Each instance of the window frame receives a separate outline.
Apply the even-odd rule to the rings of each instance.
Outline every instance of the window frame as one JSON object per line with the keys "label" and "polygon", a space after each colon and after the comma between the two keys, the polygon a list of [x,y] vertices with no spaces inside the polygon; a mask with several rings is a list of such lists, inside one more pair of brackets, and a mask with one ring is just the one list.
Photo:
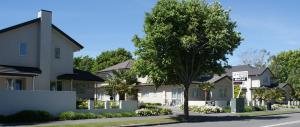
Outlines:
{"label": "window frame", "polygon": [[[28,54],[28,44],[24,42],[19,43],[19,56],[26,56]],[[24,48],[26,49],[24,49],[22,47],[25,46]],[[25,50],[24,52],[23,50]],[[23,53],[25,53],[23,54]],[[22,50],[23,49],[23,50]]]}
{"label": "window frame", "polygon": [[54,58],[56,59],[60,59],[61,57],[61,48],[57,47],[54,49]]}

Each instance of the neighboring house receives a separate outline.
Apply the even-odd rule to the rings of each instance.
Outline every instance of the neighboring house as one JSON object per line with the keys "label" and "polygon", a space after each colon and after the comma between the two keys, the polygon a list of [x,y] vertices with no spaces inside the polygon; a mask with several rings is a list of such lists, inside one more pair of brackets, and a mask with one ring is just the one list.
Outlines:
{"label": "neighboring house", "polygon": [[[179,85],[167,85],[161,86],[157,89],[155,89],[155,86],[149,81],[147,77],[142,78],[138,77],[139,86],[137,85],[139,90],[138,95],[138,101],[145,103],[160,103],[164,105],[179,105],[183,104],[183,87]],[[231,80],[229,76],[225,75],[218,76],[217,74],[213,76],[209,76],[201,77],[197,80],[194,81],[189,90],[189,99],[191,103],[195,103],[195,101],[204,101],[204,91],[200,90],[200,88],[196,85],[205,82],[209,82],[213,84],[215,88],[210,92],[211,100],[224,101],[229,101],[232,97],[232,87]],[[109,76],[111,76],[113,70],[117,70],[130,69],[134,61],[132,59],[127,61],[123,62],[107,68],[98,72],[97,75],[105,79]],[[97,95],[98,100],[102,100],[105,101],[110,99],[109,95],[105,95],[105,91],[104,87],[109,84],[105,83],[100,83],[102,84],[98,84]]]}
{"label": "neighboring house", "polygon": [[241,86],[246,95],[246,100],[249,104],[251,100],[252,101],[254,93],[253,89],[261,87],[273,87],[272,82],[272,77],[273,77],[272,73],[269,68],[259,68],[253,67],[249,65],[241,65],[237,66],[232,66],[232,67],[225,70],[227,75],[231,77],[232,77],[232,72],[247,71],[248,71],[248,77],[247,81],[243,82]]}
{"label": "neighboring house", "polygon": [[76,91],[78,96],[84,98],[94,98],[94,90],[96,82],[102,82],[102,79],[88,72],[73,69],[73,53],[82,49],[84,47],[69,36],[52,23],[52,11],[42,10],[38,14],[37,18],[23,23],[0,30],[0,90],[44,90],[48,91],[52,90],[63,91]]}

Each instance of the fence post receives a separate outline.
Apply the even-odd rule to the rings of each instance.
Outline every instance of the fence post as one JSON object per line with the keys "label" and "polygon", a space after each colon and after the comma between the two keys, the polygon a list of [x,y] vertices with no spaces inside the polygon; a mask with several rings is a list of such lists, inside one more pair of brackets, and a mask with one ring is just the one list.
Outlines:
{"label": "fence post", "polygon": [[90,99],[89,101],[88,99],[88,110],[93,110],[94,108],[94,100]]}
{"label": "fence post", "polygon": [[105,101],[104,106],[105,109],[110,109],[110,102],[109,101]]}

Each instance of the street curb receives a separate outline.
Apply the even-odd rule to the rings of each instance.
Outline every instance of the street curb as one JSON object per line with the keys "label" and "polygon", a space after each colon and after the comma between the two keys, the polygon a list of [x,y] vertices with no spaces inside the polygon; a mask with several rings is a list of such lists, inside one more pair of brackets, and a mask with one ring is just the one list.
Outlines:
{"label": "street curb", "polygon": [[245,117],[251,117],[264,116],[272,116],[276,115],[289,114],[300,113],[300,111],[296,112],[291,112],[283,113],[273,114],[259,115],[250,116],[244,115],[238,115],[236,116]]}
{"label": "street curb", "polygon": [[171,124],[182,123],[178,121],[179,122],[166,122],[158,123],[154,123],[150,124],[152,123],[148,124],[137,124],[125,125],[119,126],[122,127],[132,127],[145,126],[150,126],[163,125]]}

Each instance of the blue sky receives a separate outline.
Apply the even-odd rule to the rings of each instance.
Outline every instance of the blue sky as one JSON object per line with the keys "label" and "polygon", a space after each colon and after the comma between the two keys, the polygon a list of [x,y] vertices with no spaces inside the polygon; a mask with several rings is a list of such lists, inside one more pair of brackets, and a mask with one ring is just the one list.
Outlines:
{"label": "blue sky", "polygon": [[[134,34],[143,35],[143,30],[144,16],[145,12],[149,12],[156,2],[155,0],[96,0],[83,0],[79,1],[61,0],[45,0],[41,1],[35,0],[28,0],[24,1],[16,0],[2,0],[0,6],[0,29],[14,25],[37,17],[37,13],[40,9],[44,9],[53,11],[53,23],[59,27],[65,32],[81,43],[85,48],[79,52],[75,52],[75,56],[85,55],[89,55],[94,57],[103,51],[115,49],[121,47],[131,51],[135,49],[131,40]],[[225,9],[231,9],[231,16],[232,20],[237,21],[238,26],[237,30],[241,32],[244,40],[237,50],[235,50],[234,55],[229,57],[229,63],[233,65],[240,64],[239,54],[245,51],[265,48],[273,54],[276,54],[281,51],[299,49],[300,47],[300,15],[299,0],[287,0],[283,1],[265,0],[220,0],[221,3]]]}

